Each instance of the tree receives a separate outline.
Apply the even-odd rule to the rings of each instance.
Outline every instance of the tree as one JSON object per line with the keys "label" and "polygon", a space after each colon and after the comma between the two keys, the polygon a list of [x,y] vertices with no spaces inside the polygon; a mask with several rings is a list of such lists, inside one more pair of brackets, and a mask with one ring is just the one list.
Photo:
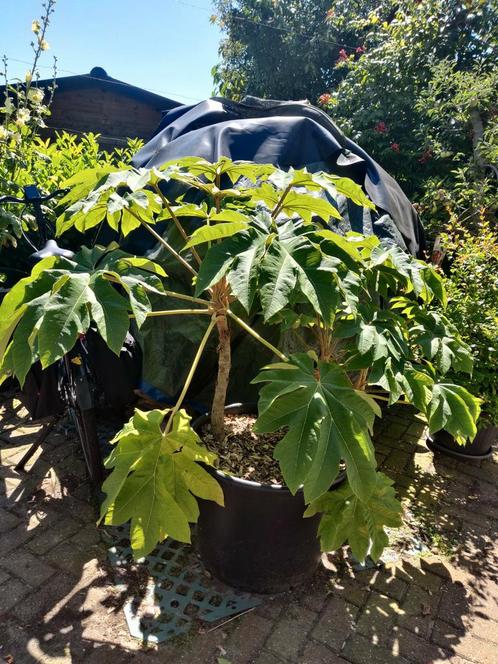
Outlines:
{"label": "tree", "polygon": [[[217,91],[226,96],[237,99],[246,94],[279,99],[305,99],[316,100],[318,95],[336,85],[344,74],[333,66],[343,53],[352,54],[361,53],[362,35],[363,29],[351,29],[334,21],[335,10],[331,9],[330,0],[285,0],[214,0],[218,14],[213,18],[226,33],[226,38],[221,42],[220,49],[221,62],[212,70]],[[375,4],[370,1],[363,3],[356,1],[350,3],[355,12],[363,13]]]}
{"label": "tree", "polygon": [[[306,97],[329,113],[339,126],[382,164],[398,179],[408,195],[419,203],[421,211],[434,232],[451,224],[474,222],[483,215],[492,220],[496,212],[496,179],[490,166],[496,153],[497,133],[496,129],[498,5],[496,0],[408,0],[402,3],[386,0],[375,3],[358,3],[341,0],[331,3],[289,2],[256,2],[252,0],[219,1],[220,21],[228,35],[220,50],[222,60],[216,71],[217,86],[225,94],[248,92],[257,95],[284,98]],[[292,31],[279,38],[267,25],[273,25]],[[326,49],[319,39],[335,41],[337,45]],[[304,45],[303,33],[312,33],[314,38]],[[248,23],[249,19],[266,25]]]}

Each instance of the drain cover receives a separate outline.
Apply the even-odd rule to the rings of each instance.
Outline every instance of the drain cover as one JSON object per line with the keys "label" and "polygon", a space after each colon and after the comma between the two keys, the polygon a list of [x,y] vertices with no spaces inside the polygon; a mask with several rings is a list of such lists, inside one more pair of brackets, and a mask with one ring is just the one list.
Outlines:
{"label": "drain cover", "polygon": [[[179,543],[169,538],[157,546],[152,553],[137,563],[133,559],[126,527],[111,528],[113,545],[108,552],[110,562],[120,580],[116,587],[127,597],[123,607],[130,634],[148,643],[159,643],[186,632],[192,627],[194,619],[211,622],[230,617],[258,605],[261,601],[258,597],[233,589],[210,577],[190,545]],[[130,571],[139,566],[140,575],[147,580],[138,587],[127,578],[136,576],[136,571]]]}

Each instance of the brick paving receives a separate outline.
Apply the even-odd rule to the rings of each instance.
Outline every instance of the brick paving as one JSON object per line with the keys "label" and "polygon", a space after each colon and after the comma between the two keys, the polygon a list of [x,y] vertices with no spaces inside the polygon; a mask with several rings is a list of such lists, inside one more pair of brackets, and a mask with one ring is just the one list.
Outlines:
{"label": "brick paving", "polygon": [[112,572],[106,563],[106,550],[95,524],[96,512],[85,479],[84,469],[75,440],[58,424],[28,465],[29,473],[17,473],[13,468],[39,431],[15,400],[4,400],[0,408],[0,659],[13,664],[40,662],[44,664],[86,663],[91,664],[163,663],[179,664],[377,664],[498,663],[498,456],[482,462],[460,462],[432,454],[424,445],[424,423],[401,409],[392,409],[376,431],[376,448],[380,466],[394,479],[405,510],[405,527],[395,534],[381,567],[355,571],[345,550],[323,556],[323,564],[310,586],[269,598],[255,610],[215,628],[198,627],[189,634],[155,648],[147,648],[129,636],[122,611],[124,599],[113,583]]}

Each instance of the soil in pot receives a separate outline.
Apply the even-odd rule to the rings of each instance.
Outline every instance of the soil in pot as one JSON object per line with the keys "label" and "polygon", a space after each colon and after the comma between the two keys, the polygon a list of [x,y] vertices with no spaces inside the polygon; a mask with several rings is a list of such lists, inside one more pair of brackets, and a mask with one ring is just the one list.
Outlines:
{"label": "soil in pot", "polygon": [[214,576],[235,587],[253,592],[270,593],[284,591],[308,581],[315,572],[320,560],[320,547],[317,535],[319,516],[303,519],[305,505],[302,490],[293,495],[283,484],[277,462],[272,458],[273,448],[285,432],[260,437],[252,433],[251,427],[255,420],[254,407],[237,405],[227,407],[227,437],[220,446],[210,436],[208,416],[200,418],[193,424],[208,447],[220,455],[219,470],[209,469],[222,486],[225,498],[225,508],[208,501],[199,501],[200,509],[197,532],[199,552],[206,567]]}

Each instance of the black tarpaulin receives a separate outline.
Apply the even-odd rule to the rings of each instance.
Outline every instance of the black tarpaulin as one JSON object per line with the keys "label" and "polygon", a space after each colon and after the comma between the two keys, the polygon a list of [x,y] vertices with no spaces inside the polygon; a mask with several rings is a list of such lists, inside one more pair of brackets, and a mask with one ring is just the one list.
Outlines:
{"label": "black tarpaulin", "polygon": [[416,212],[396,181],[360,147],[345,136],[327,114],[305,102],[263,100],[247,96],[240,104],[221,98],[210,99],[193,106],[178,107],[166,113],[156,134],[136,155],[132,163],[137,166],[160,166],[166,162],[180,157],[198,156],[214,162],[223,155],[235,160],[248,160],[260,163],[271,163],[283,168],[307,168],[311,171],[322,170],[350,178],[361,185],[378,208],[375,212],[355,210],[345,200],[336,202],[346,222],[338,230],[352,230],[369,234],[374,233],[384,239],[394,242],[414,255],[421,255],[425,247],[423,229]]}

